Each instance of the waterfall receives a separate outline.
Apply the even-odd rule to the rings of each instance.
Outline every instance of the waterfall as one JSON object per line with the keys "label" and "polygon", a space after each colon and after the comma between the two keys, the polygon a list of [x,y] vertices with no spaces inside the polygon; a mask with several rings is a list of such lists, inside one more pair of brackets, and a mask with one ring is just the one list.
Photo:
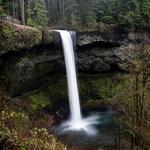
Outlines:
{"label": "waterfall", "polygon": [[76,71],[75,64],[75,60],[73,48],[73,44],[72,40],[71,35],[68,31],[57,31],[60,33],[62,41],[64,53],[65,62],[66,66],[67,77],[68,85],[68,90],[69,100],[71,115],[71,121],[74,122],[80,122],[81,120],[81,113],[80,106],[79,95],[77,82]]}
{"label": "waterfall", "polygon": [[64,30],[56,30],[58,33],[59,31],[62,41],[63,48],[65,61],[67,75],[68,89],[69,102],[70,106],[71,117],[69,121],[63,124],[62,123],[61,129],[63,129],[63,131],[70,130],[80,130],[82,129],[88,132],[95,133],[95,130],[92,128],[91,127],[92,124],[97,124],[97,116],[92,116],[85,119],[82,118],[81,113],[79,95],[77,81],[76,71],[75,64],[75,59],[73,46],[73,42],[71,36],[71,32]]}

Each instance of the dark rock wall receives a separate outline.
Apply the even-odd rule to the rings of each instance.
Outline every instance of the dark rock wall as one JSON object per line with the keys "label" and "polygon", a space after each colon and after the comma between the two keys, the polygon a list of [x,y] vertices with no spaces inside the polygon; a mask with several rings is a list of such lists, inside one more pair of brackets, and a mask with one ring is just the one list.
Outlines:
{"label": "dark rock wall", "polygon": [[59,70],[65,70],[61,67],[62,65],[63,55],[61,51],[56,49],[54,51],[53,49],[49,50],[49,47],[42,47],[44,48],[40,48],[32,50],[32,52],[26,50],[23,54],[19,52],[17,52],[14,54],[11,53],[4,56],[3,57],[3,62],[1,65],[1,71],[0,75],[2,84],[7,86],[7,87],[13,95],[17,95],[23,92],[24,91],[29,91],[38,88],[49,80],[50,75]]}
{"label": "dark rock wall", "polygon": [[[27,50],[22,53],[18,52],[8,54],[1,56],[1,71],[0,75],[1,81],[5,86],[6,84],[12,95],[17,95],[25,91],[29,91],[38,88],[49,81],[49,80],[54,73],[65,73],[65,66],[63,54],[63,50],[60,47],[52,45],[47,46],[39,47],[37,49]],[[76,52],[76,60],[77,68],[79,72],[90,73],[114,72],[116,71],[123,72],[128,72],[132,66],[131,63],[134,56],[133,51],[129,51],[127,46],[120,46],[122,47],[105,48],[93,47],[86,49],[78,48]]]}

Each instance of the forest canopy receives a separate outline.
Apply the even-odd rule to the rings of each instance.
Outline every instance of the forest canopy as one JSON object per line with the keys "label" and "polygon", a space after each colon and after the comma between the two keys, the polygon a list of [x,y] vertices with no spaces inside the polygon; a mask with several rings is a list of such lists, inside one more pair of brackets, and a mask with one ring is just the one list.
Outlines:
{"label": "forest canopy", "polygon": [[116,25],[121,27],[128,31],[129,30],[137,29],[142,27],[143,28],[149,28],[150,24],[150,0],[0,0],[0,16],[6,15],[10,16],[14,19],[21,20],[22,24],[26,24],[32,26],[37,26],[35,27],[42,26],[59,25],[61,24],[75,26],[84,26],[88,27],[95,26],[102,22],[104,23]]}

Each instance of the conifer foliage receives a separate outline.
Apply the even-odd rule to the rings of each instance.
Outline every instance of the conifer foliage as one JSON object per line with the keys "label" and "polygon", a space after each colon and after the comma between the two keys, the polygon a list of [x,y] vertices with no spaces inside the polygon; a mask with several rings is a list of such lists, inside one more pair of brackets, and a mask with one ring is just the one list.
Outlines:
{"label": "conifer foliage", "polygon": [[114,24],[122,27],[126,30],[132,30],[138,28],[144,27],[148,28],[150,25],[150,0],[19,0],[21,1],[15,0],[0,0],[0,14],[1,16],[6,13],[9,16],[16,19],[21,20],[22,24],[26,23],[27,24],[33,26],[46,26],[55,25],[66,24],[74,26],[95,26],[101,22],[110,24]]}

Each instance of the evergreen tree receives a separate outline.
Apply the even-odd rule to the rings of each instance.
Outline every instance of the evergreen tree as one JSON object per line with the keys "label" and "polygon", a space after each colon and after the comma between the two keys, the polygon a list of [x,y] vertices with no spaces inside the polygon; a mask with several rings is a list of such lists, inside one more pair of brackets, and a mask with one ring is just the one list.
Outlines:
{"label": "evergreen tree", "polygon": [[141,26],[150,27],[150,1],[148,0],[137,0],[139,11],[138,11],[137,26],[143,27]]}
{"label": "evergreen tree", "polygon": [[0,16],[3,16],[4,14],[4,10],[2,4],[2,0],[0,0]]}
{"label": "evergreen tree", "polygon": [[79,19],[78,16],[78,5],[76,0],[72,1],[73,0],[66,0],[64,6],[64,19],[65,23],[70,23],[68,24],[74,25],[78,24]]}
{"label": "evergreen tree", "polygon": [[97,15],[97,19],[98,21],[110,24],[116,24],[116,22],[118,15],[118,2],[117,4],[116,0],[102,0],[98,1]]}
{"label": "evergreen tree", "polygon": [[28,8],[27,13],[28,11],[28,15],[27,24],[31,26],[37,27],[42,26],[46,26],[48,22],[47,12],[45,4],[43,0],[29,0]]}
{"label": "evergreen tree", "polygon": [[110,24],[114,24],[120,26],[124,31],[128,32],[128,31],[140,28],[150,28],[150,0],[24,0],[0,0],[0,15],[4,14],[4,10],[7,15],[19,20],[22,20],[23,25],[24,20],[29,24],[27,25],[36,26],[57,25],[66,24],[74,26],[78,25],[83,26],[94,26],[98,23],[102,22]]}
{"label": "evergreen tree", "polygon": [[79,24],[81,25],[85,25],[89,26],[95,23],[96,21],[96,17],[95,8],[94,8],[96,3],[94,2],[96,1],[90,0],[79,0],[77,1],[78,3],[79,8],[78,6],[78,12]]}

